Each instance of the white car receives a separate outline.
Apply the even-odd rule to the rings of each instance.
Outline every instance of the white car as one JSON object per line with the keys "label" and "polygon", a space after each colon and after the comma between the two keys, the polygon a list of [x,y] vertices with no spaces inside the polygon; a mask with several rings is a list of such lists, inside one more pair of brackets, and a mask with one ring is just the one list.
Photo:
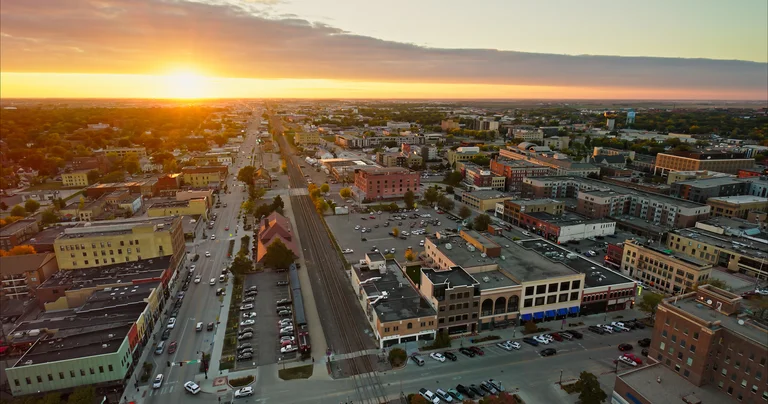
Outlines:
{"label": "white car", "polygon": [[612,322],[611,325],[612,326],[616,329],[618,329],[622,331],[627,331],[625,332],[631,331],[629,328],[625,327],[623,323],[619,322]]}
{"label": "white car", "polygon": [[164,377],[163,374],[158,374],[154,380],[153,383],[153,388],[160,388],[162,385]]}
{"label": "white car", "polygon": [[402,231],[400,234],[404,236],[408,236],[409,234],[410,233],[406,231]]}
{"label": "white car", "polygon": [[184,385],[185,390],[194,395],[199,393],[200,389],[199,385],[192,381],[187,381]]}
{"label": "white car", "polygon": [[205,257],[211,257],[211,253],[208,251],[205,252]]}
{"label": "white car", "polygon": [[196,267],[194,264],[190,266],[189,272],[191,273],[195,271]]}
{"label": "white car", "polygon": [[555,338],[548,334],[543,334],[540,336],[546,339],[550,342],[553,342]]}
{"label": "white car", "polygon": [[360,230],[361,226],[360,225],[356,225],[355,228],[355,230]]}
{"label": "white car", "polygon": [[389,251],[393,254],[395,254],[396,250],[397,249],[393,248]]}
{"label": "white car", "polygon": [[444,355],[440,353],[436,352],[430,354],[430,357],[435,360],[441,362],[445,362],[446,359]]}
{"label": "white car", "polygon": [[622,355],[623,356],[618,357],[618,361],[634,367],[638,366],[637,365],[637,363],[631,359]]}
{"label": "white car", "polygon": [[535,336],[532,338],[538,342],[545,345],[549,344],[550,341],[548,339],[541,336]]}
{"label": "white car", "polygon": [[522,231],[521,233],[525,236],[529,237],[530,235],[530,233],[526,231]]}
{"label": "white car", "polygon": [[211,240],[216,240],[216,236],[215,235],[211,235],[211,239],[210,237]]}
{"label": "white car", "polygon": [[211,278],[209,284],[210,285],[214,285],[216,284],[216,280],[215,278]]}
{"label": "white car", "polygon": [[283,328],[282,328],[278,331],[281,333],[289,332],[293,332],[294,331],[294,327],[292,326],[288,326]]}
{"label": "white car", "polygon": [[175,327],[176,319],[177,318],[170,318],[167,325],[167,329],[173,329]]}
{"label": "white car", "polygon": [[257,314],[256,312],[252,312],[248,313],[243,313],[243,317],[246,318],[254,318],[258,315]]}
{"label": "white car", "polygon": [[194,279],[194,283],[196,283],[196,284],[201,282],[201,276],[199,275]]}
{"label": "white car", "polygon": [[281,348],[281,353],[288,353],[297,351],[299,349],[294,345],[288,345],[286,346]]}
{"label": "white car", "polygon": [[425,243],[424,239],[423,241],[422,239],[419,243],[419,246],[423,247]]}
{"label": "white car", "polygon": [[255,324],[255,320],[251,319],[248,319],[241,321],[240,325],[243,326],[247,326]]}
{"label": "white car", "polygon": [[518,342],[517,341],[513,342],[507,341],[509,346],[510,346],[514,349],[518,350],[521,349],[521,344]]}
{"label": "white car", "polygon": [[612,326],[608,325],[597,325],[600,327],[607,333],[611,334],[614,333],[614,329]]}
{"label": "white car", "polygon": [[345,254],[349,254],[355,252],[351,249],[347,248],[348,249],[344,249],[343,252]]}
{"label": "white car", "polygon": [[234,395],[236,399],[237,398],[252,396],[253,394],[253,388],[249,386],[250,387],[244,387],[236,391]]}

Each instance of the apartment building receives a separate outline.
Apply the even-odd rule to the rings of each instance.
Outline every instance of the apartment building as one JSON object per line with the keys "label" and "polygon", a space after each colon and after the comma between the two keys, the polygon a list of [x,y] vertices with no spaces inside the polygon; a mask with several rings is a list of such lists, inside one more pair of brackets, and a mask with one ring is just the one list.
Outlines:
{"label": "apartment building", "polygon": [[147,157],[146,148],[144,147],[109,147],[101,151],[107,156],[114,155],[120,158],[133,157],[140,159]]}
{"label": "apartment building", "polygon": [[552,137],[547,137],[543,139],[543,144],[548,147],[554,150],[560,150],[567,149],[570,143],[570,138],[567,136],[550,136]]}
{"label": "apartment building", "polygon": [[608,219],[592,219],[570,212],[564,212],[558,215],[554,215],[546,212],[530,212],[519,214],[520,220],[518,226],[528,230],[535,234],[539,235],[548,240],[558,243],[564,243],[574,240],[581,240],[592,237],[601,237],[615,234],[616,222]]}
{"label": "apartment building", "polygon": [[677,253],[670,249],[660,247],[653,245],[645,245],[635,240],[627,240],[624,244],[623,255],[621,270],[624,274],[641,281],[652,288],[665,294],[677,294],[691,290],[698,284],[709,278],[712,268],[712,264],[682,253]]}
{"label": "apartment building", "polygon": [[749,182],[741,179],[730,177],[714,177],[710,178],[681,181],[671,184],[671,190],[670,194],[675,197],[701,203],[707,203],[708,198],[725,196],[742,195],[748,192]]}
{"label": "apartment building", "polygon": [[479,190],[481,191],[463,192],[461,195],[461,202],[473,209],[482,212],[491,211],[495,211],[495,207],[497,203],[503,203],[504,201],[512,199],[511,195],[491,190]]}
{"label": "apartment building", "polygon": [[153,202],[147,207],[147,216],[152,217],[177,216],[199,216],[203,220],[207,220],[210,212],[210,204],[206,198],[193,198],[184,200],[169,200]]}
{"label": "apartment building", "polygon": [[663,384],[682,383],[686,386],[704,387],[719,392],[706,396],[712,398],[713,402],[726,402],[728,396],[733,401],[754,404],[768,402],[768,385],[765,380],[768,375],[768,329],[763,322],[758,321],[746,312],[742,298],[736,294],[708,285],[702,285],[694,292],[664,299],[657,309],[649,356],[682,378],[671,378],[664,380]]}
{"label": "apartment building", "polygon": [[63,233],[54,241],[54,248],[59,267],[63,270],[90,268],[117,263],[134,261],[172,255],[175,263],[180,262],[185,249],[182,225],[179,217],[165,217],[146,219],[130,219],[93,222],[64,229]]}
{"label": "apartment building", "polygon": [[40,230],[36,219],[29,218],[31,219],[22,219],[7,225],[0,229],[0,249],[7,251],[16,246],[24,243],[37,234]]}
{"label": "apartment building", "polygon": [[522,183],[525,178],[549,176],[550,172],[549,167],[540,165],[522,160],[513,160],[500,157],[490,161],[490,169],[492,173],[506,178],[506,191],[514,193],[518,193],[522,191]]}
{"label": "apartment building", "polygon": [[539,129],[513,129],[513,137],[516,139],[521,139],[527,142],[544,141],[544,132]]}
{"label": "apartment building", "polygon": [[82,186],[84,187],[90,185],[88,175],[89,170],[80,170],[61,174],[62,180],[62,185],[65,187],[73,187]]}
{"label": "apartment building", "polygon": [[715,172],[709,171],[670,171],[667,175],[667,184],[671,185],[677,182],[687,181],[692,180],[714,178],[721,177],[733,177],[733,175],[729,174]]}
{"label": "apartment building", "polygon": [[85,196],[89,199],[97,199],[106,194],[108,194],[121,189],[127,189],[132,193],[136,193],[140,194],[144,197],[152,197],[158,195],[158,180],[155,178],[150,178],[138,180],[114,183],[98,183],[90,186],[85,189]]}
{"label": "apartment building", "polygon": [[455,150],[450,150],[446,152],[446,157],[449,165],[454,166],[459,162],[464,162],[472,160],[472,158],[481,154],[479,147],[473,146],[462,146],[464,147],[459,147]]}
{"label": "apartment building", "polygon": [[437,332],[445,332],[452,335],[477,332],[480,297],[480,284],[475,278],[460,267],[453,267],[445,269],[421,268],[419,289],[421,293],[437,312]]}
{"label": "apartment building", "polygon": [[111,194],[106,194],[92,200],[84,200],[82,204],[79,199],[74,199],[62,209],[60,211],[61,216],[70,220],[90,222],[96,220],[99,216],[103,214],[108,203],[107,196]]}
{"label": "apartment building", "polygon": [[423,159],[419,154],[398,152],[394,153],[382,153],[380,152],[376,155],[378,163],[385,167],[403,167],[407,168],[415,166],[419,167],[423,164]]}
{"label": "apartment building", "polygon": [[667,247],[676,253],[685,255],[716,266],[721,266],[731,271],[762,279],[768,279],[768,241],[757,225],[738,220],[719,218],[697,223],[696,228],[683,229],[671,231],[667,237]]}
{"label": "apartment building", "polygon": [[411,191],[415,193],[419,193],[420,183],[420,176],[418,172],[408,170],[407,168],[397,167],[378,168],[378,167],[354,168],[354,180],[353,193],[357,194],[360,199],[367,200],[372,200],[395,199],[402,198],[406,192]]}
{"label": "apartment building", "polygon": [[186,167],[182,167],[181,171],[183,176],[183,180],[185,185],[195,188],[209,188],[216,189],[221,188],[228,174],[228,166],[188,166]]}
{"label": "apartment building", "polygon": [[712,207],[712,216],[722,216],[726,217],[746,219],[751,211],[760,211],[764,212],[768,211],[768,198],[749,195],[736,195],[738,196],[716,197],[709,198],[706,203]]}
{"label": "apartment building", "polygon": [[521,215],[538,212],[547,213],[557,216],[561,215],[564,211],[565,205],[562,201],[558,201],[553,199],[545,199],[523,200],[518,199],[516,200],[508,200],[504,201],[503,216],[503,220],[516,226],[520,225],[522,219]]}
{"label": "apartment building", "polygon": [[683,151],[671,153],[659,153],[656,157],[654,172],[655,175],[665,175],[671,171],[703,171],[701,170],[713,171],[737,175],[739,169],[749,169],[754,167],[755,163],[754,159],[746,157],[743,153],[717,150],[710,151]]}
{"label": "apartment building", "polygon": [[352,266],[350,281],[381,349],[406,342],[434,339],[438,322],[437,312],[432,306],[419,292],[416,287],[406,275],[396,260],[387,260],[381,253],[368,253],[362,262]]}
{"label": "apartment building", "polygon": [[313,145],[320,144],[322,139],[319,132],[315,131],[305,131],[301,130],[294,134],[294,140],[297,145]]}
{"label": "apartment building", "polygon": [[500,157],[515,160],[522,160],[548,167],[550,171],[550,175],[588,177],[590,174],[597,175],[600,173],[600,167],[587,162],[575,162],[565,155],[551,151],[547,146],[538,146],[532,143],[527,142],[523,142],[515,146],[510,146],[506,149],[501,149],[499,152]]}
{"label": "apartment building", "polygon": [[35,292],[38,286],[51,276],[57,272],[59,268],[54,254],[50,253],[39,253],[35,254],[0,257],[0,299],[17,299],[24,300],[35,296]]}
{"label": "apartment building", "polygon": [[506,178],[503,176],[496,175],[490,170],[471,162],[461,162],[456,165],[458,169],[464,177],[463,181],[469,189],[480,190],[490,190],[505,191],[506,185]]}

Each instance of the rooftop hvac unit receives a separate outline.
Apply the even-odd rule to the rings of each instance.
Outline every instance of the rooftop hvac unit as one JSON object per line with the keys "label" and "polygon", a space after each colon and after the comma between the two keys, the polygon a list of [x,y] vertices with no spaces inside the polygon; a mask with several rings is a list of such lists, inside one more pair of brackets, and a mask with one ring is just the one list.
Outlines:
{"label": "rooftop hvac unit", "polygon": [[447,250],[451,250],[452,249],[452,245],[449,243],[448,242],[445,246],[445,247]]}

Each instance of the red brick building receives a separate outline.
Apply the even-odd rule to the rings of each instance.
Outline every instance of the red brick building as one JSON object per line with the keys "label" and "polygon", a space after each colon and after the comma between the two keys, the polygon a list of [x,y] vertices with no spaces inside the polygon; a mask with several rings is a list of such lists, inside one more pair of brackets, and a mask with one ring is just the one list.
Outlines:
{"label": "red brick building", "polygon": [[420,185],[420,176],[418,172],[412,171],[405,168],[399,167],[375,168],[372,167],[368,168],[356,168],[354,178],[355,182],[353,191],[358,194],[361,199],[368,200],[398,199],[403,197],[407,191],[418,193]]}
{"label": "red brick building", "polygon": [[522,188],[523,179],[529,177],[540,177],[549,175],[550,171],[549,167],[543,166],[520,160],[514,160],[498,158],[490,161],[490,170],[495,174],[501,176],[506,177],[506,187],[508,192],[520,192]]}

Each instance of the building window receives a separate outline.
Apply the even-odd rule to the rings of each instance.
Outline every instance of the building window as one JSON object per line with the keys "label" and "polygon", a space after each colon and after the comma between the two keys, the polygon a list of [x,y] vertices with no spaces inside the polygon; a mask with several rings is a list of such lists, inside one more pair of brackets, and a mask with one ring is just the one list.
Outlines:
{"label": "building window", "polygon": [[89,368],[90,375],[91,373],[92,375],[96,373],[95,372],[93,368]]}
{"label": "building window", "polygon": [[80,369],[80,373],[82,377],[86,376],[86,374],[84,370],[85,369]]}
{"label": "building window", "polygon": [[18,379],[14,379],[14,385],[18,387],[20,386],[20,383]]}
{"label": "building window", "polygon": [[72,370],[70,370],[70,377],[74,378],[75,376],[75,372]]}
{"label": "building window", "polygon": [[688,369],[685,369],[683,374],[684,374],[685,377],[688,377],[690,373]]}
{"label": "building window", "polygon": [[662,337],[665,337],[666,339],[667,335],[667,331],[666,330],[662,330]]}
{"label": "building window", "polygon": [[42,383],[42,379],[41,376],[37,375],[39,376],[36,376],[37,381],[38,383]]}
{"label": "building window", "polygon": [[663,351],[665,348],[665,343],[663,342],[661,342],[659,346],[661,351]]}
{"label": "building window", "polygon": [[536,294],[542,294],[546,293],[546,285],[538,285],[536,288]]}
{"label": "building window", "polygon": [[693,360],[693,358],[689,357],[688,359],[687,357],[687,362],[685,363],[689,366],[692,366]]}
{"label": "building window", "polygon": [[731,387],[730,385],[727,390],[727,394],[732,395],[733,389],[732,385]]}
{"label": "building window", "polygon": [[99,371],[100,373],[104,373],[104,369],[103,366],[99,366]]}
{"label": "building window", "polygon": [[538,306],[545,304],[544,303],[544,297],[537,297],[535,300],[535,305]]}
{"label": "building window", "polygon": [[524,307],[532,307],[533,305],[533,299],[531,298],[529,298],[524,300]]}
{"label": "building window", "polygon": [[547,304],[551,304],[556,303],[557,296],[553,295],[547,297]]}
{"label": "building window", "polygon": [[28,377],[26,377],[25,380],[27,385],[30,385],[31,383],[31,379]]}
{"label": "building window", "polygon": [[570,296],[570,299],[571,301],[578,300],[579,296],[579,292],[572,292]]}
{"label": "building window", "polygon": [[63,381],[64,377],[65,377],[63,372],[59,372],[59,376],[61,380],[62,379]]}
{"label": "building window", "polygon": [[699,336],[699,332],[694,332],[693,334],[693,338],[694,340],[698,340]]}

